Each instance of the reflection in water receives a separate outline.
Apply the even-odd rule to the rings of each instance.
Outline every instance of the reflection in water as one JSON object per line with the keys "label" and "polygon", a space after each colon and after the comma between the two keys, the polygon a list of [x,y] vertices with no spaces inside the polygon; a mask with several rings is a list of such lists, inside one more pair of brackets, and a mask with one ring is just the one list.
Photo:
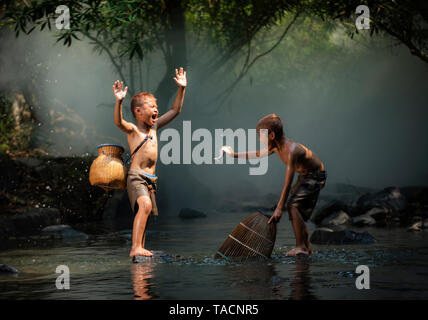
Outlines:
{"label": "reflection in water", "polygon": [[288,295],[290,300],[317,299],[317,295],[314,295],[309,274],[310,259],[305,256],[295,256],[295,264],[294,273],[290,273],[290,286],[291,290],[289,294],[284,293],[287,291],[286,284],[289,279],[279,276],[274,264],[264,262],[256,263],[252,262],[244,263],[239,265],[231,266],[225,270],[231,279],[232,287],[236,288],[243,293],[246,299],[277,299],[281,300],[286,299]]}
{"label": "reflection in water", "polygon": [[150,279],[153,278],[153,270],[155,265],[151,262],[146,262],[142,263],[133,263],[131,266],[131,271],[133,284],[134,294],[134,300],[147,300],[152,298],[153,296],[150,290],[151,282],[150,284]]}
{"label": "reflection in water", "polygon": [[232,283],[231,286],[237,289],[244,294],[245,299],[284,299],[280,292],[280,283],[284,281],[277,275],[274,265],[273,265],[264,261],[260,262],[248,262],[226,268],[226,272],[229,276]]}
{"label": "reflection in water", "polygon": [[294,278],[291,283],[291,290],[290,299],[294,300],[311,299],[318,299],[312,292],[311,282],[311,278],[309,275],[309,257],[299,255],[295,257],[295,271]]}

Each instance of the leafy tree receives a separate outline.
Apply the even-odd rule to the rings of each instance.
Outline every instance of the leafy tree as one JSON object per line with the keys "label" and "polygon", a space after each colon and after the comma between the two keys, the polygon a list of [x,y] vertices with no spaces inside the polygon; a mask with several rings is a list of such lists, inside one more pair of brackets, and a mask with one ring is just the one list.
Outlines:
{"label": "leafy tree", "polygon": [[[234,66],[241,62],[240,70],[233,81],[215,97],[215,101],[223,101],[244,77],[255,63],[272,52],[285,37],[293,25],[305,17],[317,16],[328,22],[339,21],[348,28],[348,32],[351,37],[360,32],[355,26],[355,10],[358,5],[365,4],[370,8],[371,35],[380,33],[387,34],[409,48],[410,52],[428,63],[426,28],[428,17],[427,2],[423,0],[342,0],[272,0],[268,1],[250,0],[223,1],[219,0],[87,0],[81,1],[47,0],[38,0],[17,2],[4,0],[0,3],[4,10],[1,19],[3,25],[12,25],[18,37],[20,31],[28,34],[37,28],[41,30],[45,28],[54,29],[53,25],[58,15],[54,9],[60,5],[66,5],[70,10],[70,29],[58,31],[55,37],[65,45],[71,46],[73,39],[89,39],[97,51],[107,55],[120,77],[129,84],[131,94],[135,93],[136,88],[142,88],[142,62],[145,57],[156,50],[162,52],[166,67],[166,71],[155,92],[162,105],[174,92],[175,88],[170,76],[170,71],[179,66],[187,67],[190,55],[205,57],[204,61],[209,61],[199,67],[197,81],[203,81],[205,77],[217,72],[230,63]],[[285,21],[284,30],[268,48],[260,48],[257,36]],[[189,52],[189,39],[191,39],[194,52]],[[216,50],[210,50],[213,43]]]}
{"label": "leafy tree", "polygon": [[21,32],[28,34],[37,28],[41,30],[45,28],[54,29],[54,22],[58,15],[54,9],[60,5],[66,5],[70,11],[70,29],[57,32],[57,41],[62,41],[64,45],[70,46],[74,39],[81,39],[85,37],[91,41],[98,52],[107,54],[120,77],[130,84],[130,94],[135,93],[136,79],[140,79],[141,88],[141,63],[145,56],[155,50],[162,52],[166,67],[166,71],[155,92],[156,96],[161,100],[169,99],[175,89],[169,73],[177,66],[187,67],[187,44],[186,31],[191,32],[201,52],[207,52],[210,43],[215,42],[217,50],[216,54],[198,74],[202,75],[214,73],[249,46],[250,42],[260,30],[280,22],[289,10],[297,10],[298,1],[275,0],[267,2],[250,0],[231,1],[165,0],[143,0],[109,1],[92,0],[80,1],[65,1],[59,0],[24,2],[17,3],[3,0],[4,9],[3,24],[12,25],[17,35]]}
{"label": "leafy tree", "polygon": [[319,16],[324,19],[336,19],[342,22],[348,29],[349,35],[352,37],[360,32],[355,25],[355,12],[358,5],[366,5],[370,11],[370,35],[379,34],[387,34],[400,43],[408,47],[411,53],[426,62],[428,62],[428,2],[424,0],[347,0],[343,1],[329,0],[315,0],[313,1],[308,1],[307,10],[313,14]]}

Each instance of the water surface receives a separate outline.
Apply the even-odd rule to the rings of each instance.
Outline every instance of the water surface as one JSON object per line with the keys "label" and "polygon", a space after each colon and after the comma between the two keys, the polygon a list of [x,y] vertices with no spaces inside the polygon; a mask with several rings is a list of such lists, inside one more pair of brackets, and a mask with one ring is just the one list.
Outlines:
{"label": "water surface", "polygon": [[[51,241],[35,245],[30,241],[27,246],[3,248],[0,252],[0,263],[12,266],[20,270],[20,275],[0,275],[0,298],[5,299],[426,299],[428,295],[428,231],[413,233],[399,227],[352,229],[358,231],[369,231],[378,241],[373,245],[345,245],[341,246],[313,245],[315,254],[308,258],[285,258],[284,253],[293,247],[294,237],[289,221],[284,217],[278,227],[277,240],[272,258],[267,261],[236,263],[214,260],[213,256],[230,231],[249,213],[235,213],[211,214],[205,219],[183,220],[177,217],[151,218],[146,247],[170,255],[171,259],[135,264],[131,263],[129,256],[131,235],[130,222],[95,223],[75,228],[89,233],[89,239],[74,241]],[[358,290],[355,285],[357,265],[368,265],[370,269],[370,290]],[[58,290],[55,285],[57,265],[67,265],[70,270],[70,290]],[[310,232],[315,225],[309,224]]]}

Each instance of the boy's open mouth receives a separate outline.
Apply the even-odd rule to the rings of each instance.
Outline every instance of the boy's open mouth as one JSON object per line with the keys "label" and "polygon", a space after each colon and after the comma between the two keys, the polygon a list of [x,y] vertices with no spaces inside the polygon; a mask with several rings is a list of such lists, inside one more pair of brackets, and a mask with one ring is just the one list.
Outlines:
{"label": "boy's open mouth", "polygon": [[157,114],[153,114],[152,117],[153,120],[156,120],[157,118]]}

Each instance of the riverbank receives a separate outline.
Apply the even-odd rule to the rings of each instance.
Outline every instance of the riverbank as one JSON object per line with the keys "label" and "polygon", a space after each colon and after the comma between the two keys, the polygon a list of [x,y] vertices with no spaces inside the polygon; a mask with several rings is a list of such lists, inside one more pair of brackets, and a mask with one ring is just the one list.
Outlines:
{"label": "riverbank", "polygon": [[[42,209],[50,209],[58,211],[58,217],[61,223],[74,223],[99,220],[102,214],[103,203],[109,195],[100,188],[92,187],[88,180],[89,169],[94,157],[90,156],[72,157],[56,157],[44,155],[40,155],[29,157],[12,157],[5,153],[0,153],[0,169],[2,173],[0,177],[0,218],[5,219],[17,215],[25,216],[32,212],[37,211],[41,216],[45,216],[45,212],[51,212]],[[49,214],[46,214],[48,220]]]}

